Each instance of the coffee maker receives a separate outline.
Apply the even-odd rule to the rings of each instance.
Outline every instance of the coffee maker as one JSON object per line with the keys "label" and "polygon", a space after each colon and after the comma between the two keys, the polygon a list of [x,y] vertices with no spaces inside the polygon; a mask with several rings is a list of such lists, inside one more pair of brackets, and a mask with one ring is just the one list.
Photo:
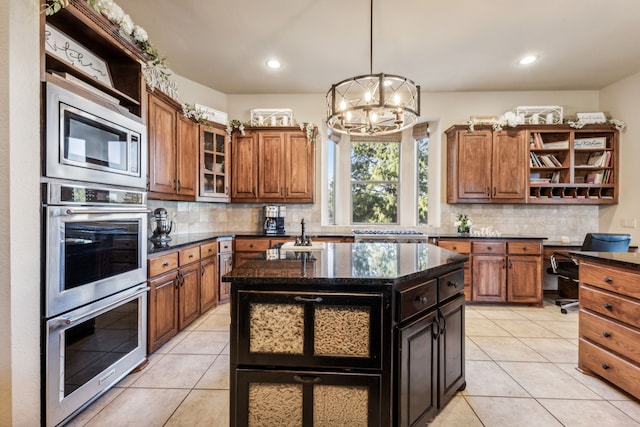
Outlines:
{"label": "coffee maker", "polygon": [[272,235],[285,234],[284,221],[286,214],[286,207],[284,206],[268,205],[264,207],[264,217],[265,217],[263,230],[265,235]]}
{"label": "coffee maker", "polygon": [[150,240],[157,242],[167,242],[171,240],[171,236],[170,238],[169,235],[173,227],[173,221],[168,218],[168,214],[165,208],[158,208],[153,211],[153,216],[151,219],[151,226],[153,234]]}

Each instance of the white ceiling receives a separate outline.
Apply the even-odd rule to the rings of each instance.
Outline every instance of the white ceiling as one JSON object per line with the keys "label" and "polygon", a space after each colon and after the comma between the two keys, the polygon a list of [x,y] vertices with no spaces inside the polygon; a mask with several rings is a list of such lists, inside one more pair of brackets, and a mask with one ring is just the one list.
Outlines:
{"label": "white ceiling", "polygon": [[[589,90],[596,90],[640,71],[640,0],[373,0],[373,73],[399,74],[412,79],[426,91]],[[369,73],[370,2],[365,0],[116,0],[135,22],[147,30],[151,42],[167,60],[168,66],[177,74],[227,94],[274,94],[325,93],[332,84],[349,77]],[[284,64],[279,71],[266,70],[265,60],[275,56]],[[529,66],[520,66],[517,61],[525,54],[537,54],[540,60]]]}

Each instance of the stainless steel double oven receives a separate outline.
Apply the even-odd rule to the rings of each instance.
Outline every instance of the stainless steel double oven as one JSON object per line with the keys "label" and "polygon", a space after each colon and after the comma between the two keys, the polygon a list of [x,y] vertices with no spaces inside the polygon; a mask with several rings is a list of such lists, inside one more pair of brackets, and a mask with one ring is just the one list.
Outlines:
{"label": "stainless steel double oven", "polygon": [[47,114],[42,186],[43,206],[42,210],[43,294],[43,394],[45,425],[52,426],[61,424],[109,389],[146,359],[147,323],[147,257],[148,211],[146,204],[146,170],[145,130],[144,126],[78,96],[47,84],[46,91]]}

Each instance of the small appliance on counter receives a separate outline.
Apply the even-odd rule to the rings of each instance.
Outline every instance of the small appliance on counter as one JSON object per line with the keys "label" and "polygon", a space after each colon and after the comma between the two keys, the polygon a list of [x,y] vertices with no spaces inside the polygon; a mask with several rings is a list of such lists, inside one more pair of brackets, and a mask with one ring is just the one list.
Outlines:
{"label": "small appliance on counter", "polygon": [[173,227],[173,220],[168,219],[168,214],[165,208],[156,208],[153,213],[153,217],[151,219],[152,237],[149,239],[153,242],[166,242],[171,240],[171,237],[169,235]]}
{"label": "small appliance on counter", "polygon": [[281,235],[285,234],[285,229],[284,222],[286,215],[286,206],[268,205],[264,207],[264,214],[265,218],[263,227],[265,235]]}

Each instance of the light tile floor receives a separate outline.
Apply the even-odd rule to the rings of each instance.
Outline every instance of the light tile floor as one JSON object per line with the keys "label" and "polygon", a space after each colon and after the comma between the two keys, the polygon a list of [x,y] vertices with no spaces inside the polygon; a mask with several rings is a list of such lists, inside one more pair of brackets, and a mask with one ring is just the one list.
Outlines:
{"label": "light tile floor", "polygon": [[[542,308],[468,305],[466,309],[466,389],[457,394],[431,425],[436,426],[483,426],[487,427],[518,426],[640,426],[640,402],[600,380],[577,372],[578,340],[577,310],[572,310],[565,316],[550,302]],[[72,420],[70,426],[228,426],[229,384],[229,304],[208,311],[181,333],[150,356],[148,366],[140,372],[131,374]]]}

